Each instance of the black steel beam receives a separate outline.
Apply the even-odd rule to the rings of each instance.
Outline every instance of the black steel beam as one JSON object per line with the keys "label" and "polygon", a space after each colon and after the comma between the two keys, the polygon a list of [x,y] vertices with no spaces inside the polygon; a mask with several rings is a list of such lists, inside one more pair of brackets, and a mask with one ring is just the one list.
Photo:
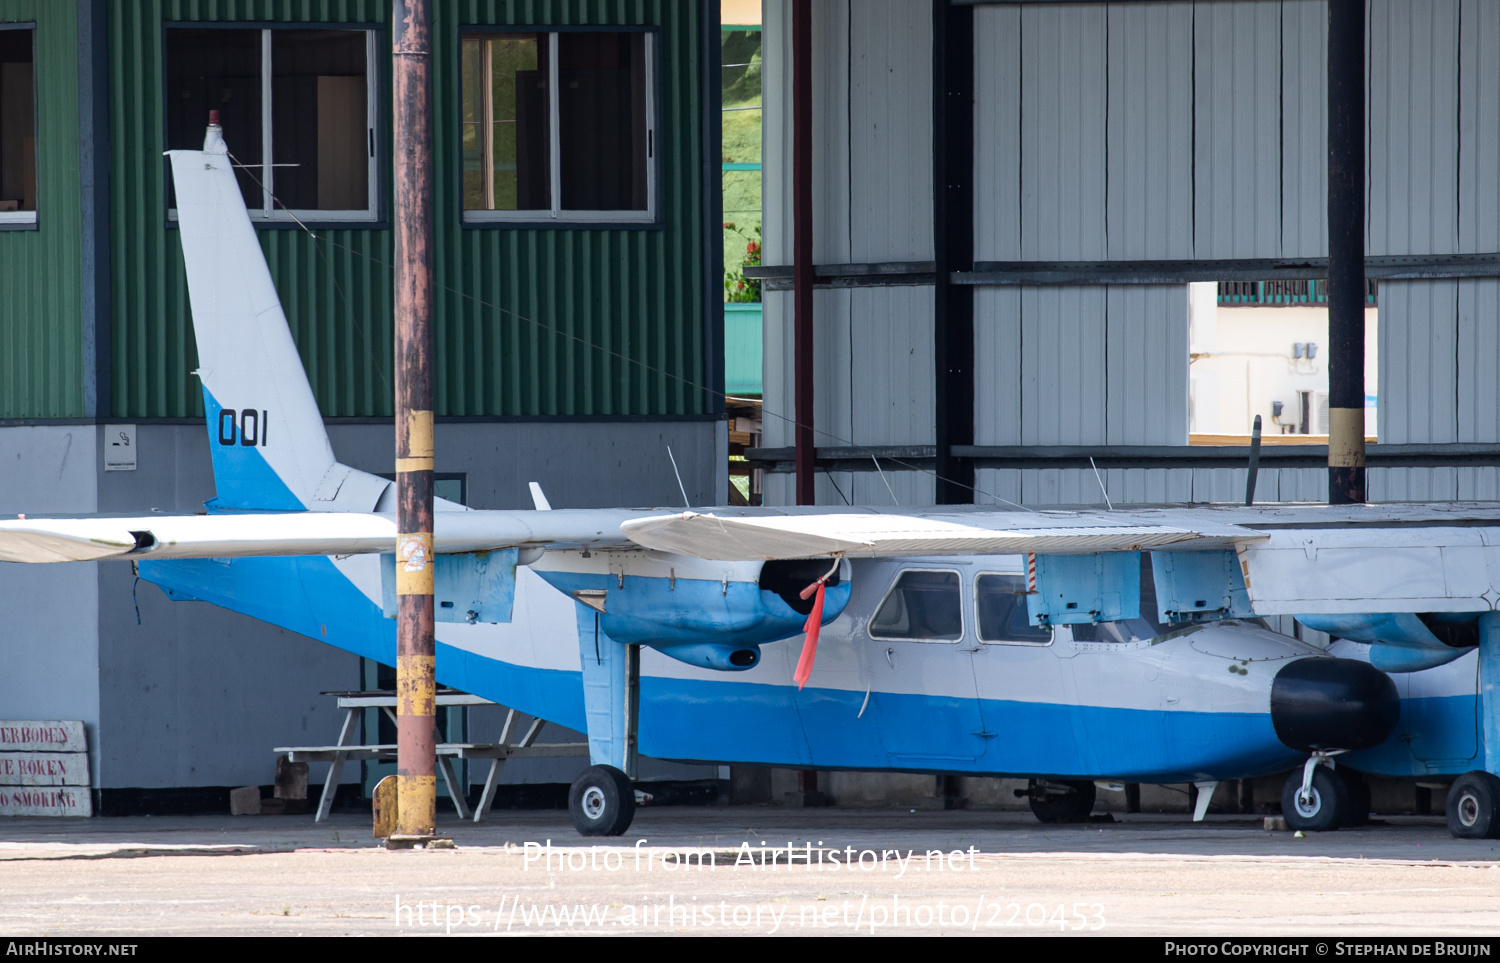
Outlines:
{"label": "black steel beam", "polygon": [[794,345],[794,441],[797,448],[795,498],[798,505],[815,505],[814,430],[814,334],[812,198],[812,114],[811,35],[812,0],[792,0],[793,77],[793,171]]}
{"label": "black steel beam", "polygon": [[945,0],[933,0],[933,76],[934,286],[934,366],[936,466],[935,502],[939,504],[973,503],[974,466],[970,460],[955,454],[959,446],[971,445],[974,435],[973,288],[951,283],[952,276],[973,270],[974,153],[974,104],[973,9],[953,6]]}
{"label": "black steel beam", "polygon": [[[1328,258],[1293,258],[1285,259],[1260,259],[1112,261],[1014,262],[975,261],[972,271],[950,272],[950,283],[957,285],[984,286],[1028,285],[1153,284],[1217,281],[1323,280],[1329,276]],[[1365,277],[1379,280],[1482,278],[1500,277],[1500,253],[1374,256],[1365,258]],[[821,287],[894,286],[934,284],[935,262],[877,262],[869,263],[814,265],[815,285]],[[791,266],[768,265],[745,269],[746,276],[763,279],[769,290],[790,290]]]}
{"label": "black steel beam", "polygon": [[[1016,469],[1105,469],[1166,469],[1247,468],[1252,447],[1248,446],[981,446],[954,446],[952,456],[970,460],[978,467]],[[1455,444],[1379,444],[1368,447],[1367,462],[1371,467],[1500,467],[1500,444],[1459,443]],[[881,471],[932,470],[937,460],[936,446],[832,446],[816,448],[817,468],[841,471],[876,471],[877,465]],[[1259,448],[1259,464],[1262,469],[1326,467],[1328,447],[1324,445],[1269,445]],[[772,472],[789,471],[796,450],[789,448],[748,449],[744,457]]]}
{"label": "black steel beam", "polygon": [[705,383],[702,387],[702,402],[706,413],[720,414],[724,413],[725,363],[724,334],[722,205],[723,197],[722,158],[722,53],[722,37],[719,0],[699,0],[700,34],[700,76],[702,133],[701,140],[703,262],[703,339]]}
{"label": "black steel beam", "polygon": [[1328,455],[1329,501],[1335,505],[1365,501],[1365,245],[1365,0],[1328,0],[1328,202],[1329,448]]}

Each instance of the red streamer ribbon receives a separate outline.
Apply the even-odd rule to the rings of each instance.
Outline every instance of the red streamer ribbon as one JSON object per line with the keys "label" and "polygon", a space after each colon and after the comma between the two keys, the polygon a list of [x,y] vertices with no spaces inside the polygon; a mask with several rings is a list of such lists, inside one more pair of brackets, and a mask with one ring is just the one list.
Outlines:
{"label": "red streamer ribbon", "polygon": [[824,603],[826,576],[810,585],[799,594],[804,599],[814,592],[816,593],[813,607],[804,625],[805,641],[794,676],[794,680],[800,690],[804,687],[810,676],[815,661],[819,634],[821,627]]}

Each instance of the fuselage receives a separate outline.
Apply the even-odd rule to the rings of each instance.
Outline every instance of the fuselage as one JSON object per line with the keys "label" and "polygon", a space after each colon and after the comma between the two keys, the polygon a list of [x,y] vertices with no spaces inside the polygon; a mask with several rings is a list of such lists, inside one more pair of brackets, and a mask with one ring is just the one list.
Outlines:
{"label": "fuselage", "polygon": [[[1327,657],[1319,649],[1246,622],[1198,625],[1160,635],[1067,627],[1021,630],[1010,640],[981,640],[980,624],[974,589],[980,577],[1021,578],[1019,557],[852,560],[846,565],[853,592],[841,614],[823,628],[812,678],[800,692],[791,681],[803,636],[763,645],[760,663],[745,672],[727,672],[686,664],[647,646],[642,651],[640,749],[648,755],[666,759],[788,766],[1167,782],[1239,777],[1291,767],[1303,756],[1278,740],[1269,711],[1274,675],[1290,660]],[[593,612],[547,583],[560,572],[600,574],[626,587],[624,573],[607,553],[560,552],[518,569],[514,611],[508,624],[438,623],[438,681],[575,729],[586,726],[580,680],[580,649],[592,644]],[[379,565],[373,556],[142,562],[142,575],[178,597],[214,602],[378,661],[394,661],[395,624],[381,615]],[[911,629],[871,623],[903,573],[957,587],[960,622],[934,641],[911,638]],[[745,583],[746,565],[657,558],[676,585],[711,582],[717,593]]]}

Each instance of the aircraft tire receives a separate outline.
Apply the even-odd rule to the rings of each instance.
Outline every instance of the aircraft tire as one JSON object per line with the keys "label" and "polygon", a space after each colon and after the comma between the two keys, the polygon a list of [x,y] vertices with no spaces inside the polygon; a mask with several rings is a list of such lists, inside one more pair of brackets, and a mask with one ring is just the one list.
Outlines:
{"label": "aircraft tire", "polygon": [[1347,814],[1342,824],[1342,828],[1355,828],[1368,824],[1371,801],[1370,789],[1362,773],[1341,765],[1336,771],[1344,781],[1348,794],[1349,805]]}
{"label": "aircraft tire", "polygon": [[1283,816],[1291,830],[1323,832],[1339,829],[1351,811],[1348,785],[1343,778],[1320,764],[1314,770],[1311,791],[1312,799],[1308,805],[1301,805],[1297,799],[1302,783],[1303,774],[1301,768],[1293,770],[1284,785],[1281,798]]}
{"label": "aircraft tire", "polygon": [[636,807],[634,790],[628,777],[620,770],[612,766],[596,765],[588,768],[573,782],[569,794],[569,812],[576,830],[583,836],[617,836],[623,834],[631,825]]}
{"label": "aircraft tire", "polygon": [[1451,835],[1457,838],[1484,839],[1500,838],[1500,778],[1486,771],[1476,769],[1457,778],[1450,788],[1447,796],[1446,819]]}
{"label": "aircraft tire", "polygon": [[[1044,823],[1074,823],[1087,821],[1095,801],[1096,788],[1093,782],[1079,781],[1045,781],[1031,780],[1028,789],[1030,793],[1030,807],[1038,820]],[[1062,794],[1042,793],[1042,786],[1066,787],[1072,791]]]}

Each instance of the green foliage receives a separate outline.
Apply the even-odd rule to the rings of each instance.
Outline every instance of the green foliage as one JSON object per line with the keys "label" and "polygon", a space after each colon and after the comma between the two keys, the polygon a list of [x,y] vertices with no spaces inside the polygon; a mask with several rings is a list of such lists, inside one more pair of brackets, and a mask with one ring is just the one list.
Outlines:
{"label": "green foliage", "polygon": [[725,230],[737,235],[746,242],[742,261],[739,267],[729,269],[726,263],[725,288],[725,302],[730,303],[759,303],[761,299],[761,280],[752,278],[748,279],[744,277],[743,268],[761,265],[761,227],[758,223],[751,229],[753,237],[739,230],[734,222],[723,222]]}

